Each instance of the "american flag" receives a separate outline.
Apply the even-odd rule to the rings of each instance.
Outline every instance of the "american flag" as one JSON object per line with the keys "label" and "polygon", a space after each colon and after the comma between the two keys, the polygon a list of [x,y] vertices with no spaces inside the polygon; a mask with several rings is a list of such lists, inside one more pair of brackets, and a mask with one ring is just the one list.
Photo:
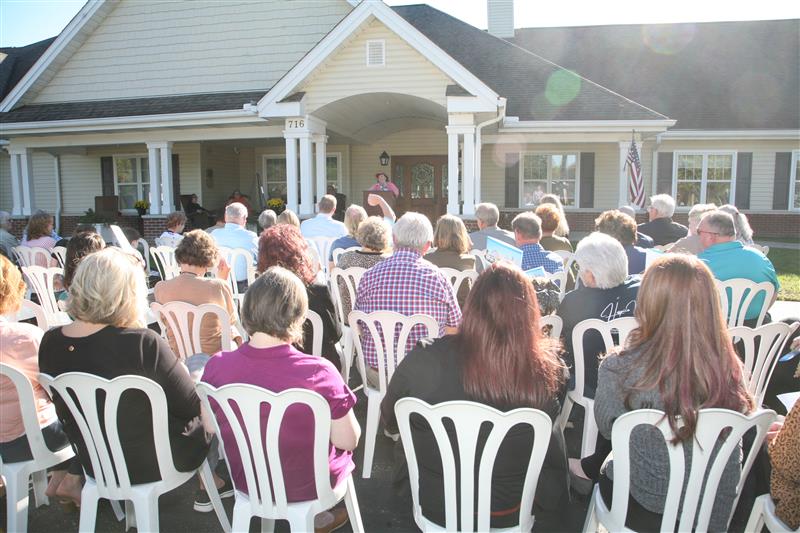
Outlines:
{"label": "american flag", "polygon": [[626,166],[628,170],[629,180],[628,188],[629,192],[629,197],[632,203],[640,208],[644,208],[645,204],[645,197],[641,169],[641,164],[637,148],[635,143],[632,139],[626,159]]}

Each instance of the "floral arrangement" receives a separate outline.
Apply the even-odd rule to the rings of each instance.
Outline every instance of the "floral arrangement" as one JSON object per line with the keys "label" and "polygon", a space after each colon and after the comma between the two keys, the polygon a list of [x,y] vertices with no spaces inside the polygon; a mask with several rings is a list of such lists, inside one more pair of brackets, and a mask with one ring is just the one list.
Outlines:
{"label": "floral arrangement", "polygon": [[139,200],[134,203],[134,208],[144,210],[148,209],[150,205],[149,201],[145,200]]}
{"label": "floral arrangement", "polygon": [[286,206],[285,202],[280,198],[270,198],[267,202],[267,208],[272,210],[276,212],[276,214],[280,214],[285,210]]}

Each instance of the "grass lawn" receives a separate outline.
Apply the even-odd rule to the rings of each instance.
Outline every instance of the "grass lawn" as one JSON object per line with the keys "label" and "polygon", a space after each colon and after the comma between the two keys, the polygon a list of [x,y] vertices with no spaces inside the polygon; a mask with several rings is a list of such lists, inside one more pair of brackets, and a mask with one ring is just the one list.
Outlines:
{"label": "grass lawn", "polygon": [[781,287],[778,297],[779,300],[800,301],[800,250],[780,249],[774,247],[770,249],[768,256],[776,269]]}

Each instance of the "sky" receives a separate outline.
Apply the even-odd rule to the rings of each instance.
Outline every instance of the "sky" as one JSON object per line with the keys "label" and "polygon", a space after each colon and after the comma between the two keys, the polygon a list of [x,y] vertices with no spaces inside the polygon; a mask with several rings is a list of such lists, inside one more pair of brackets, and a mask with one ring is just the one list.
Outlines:
{"label": "sky", "polygon": [[[733,20],[754,20],[800,18],[800,2],[789,0],[734,1],[725,3],[697,0],[676,0],[648,3],[630,0],[562,0],[546,2],[539,0],[515,0],[515,27],[541,27],[676,22],[699,22]],[[0,0],[0,47],[24,46],[59,34],[84,4],[84,0]],[[486,0],[385,0],[390,5],[425,3],[482,29],[486,28]],[[150,0],[131,0],[144,2]]]}

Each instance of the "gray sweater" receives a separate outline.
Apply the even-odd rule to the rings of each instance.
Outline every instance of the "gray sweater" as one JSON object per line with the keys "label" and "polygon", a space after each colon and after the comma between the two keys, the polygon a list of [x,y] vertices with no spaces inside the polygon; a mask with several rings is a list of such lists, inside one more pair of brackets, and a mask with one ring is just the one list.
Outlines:
{"label": "gray sweater", "polygon": [[[663,513],[665,500],[669,482],[669,461],[665,440],[659,431],[653,427],[639,427],[631,433],[630,458],[630,494],[643,507],[655,513]],[[615,419],[629,411],[624,405],[625,395],[642,375],[641,367],[631,372],[632,363],[639,356],[635,352],[606,358],[600,365],[598,373],[598,386],[595,398],[594,413],[600,434],[611,440],[611,431]],[[730,457],[721,477],[709,525],[709,531],[726,531],[741,469],[741,448],[739,447]],[[633,394],[630,402],[632,409],[665,409],[661,397],[657,389]],[[691,464],[691,445],[685,445],[684,452],[687,474]],[[613,479],[612,464],[609,463],[607,471],[609,478]],[[684,492],[688,481],[688,474],[684,482]]]}

